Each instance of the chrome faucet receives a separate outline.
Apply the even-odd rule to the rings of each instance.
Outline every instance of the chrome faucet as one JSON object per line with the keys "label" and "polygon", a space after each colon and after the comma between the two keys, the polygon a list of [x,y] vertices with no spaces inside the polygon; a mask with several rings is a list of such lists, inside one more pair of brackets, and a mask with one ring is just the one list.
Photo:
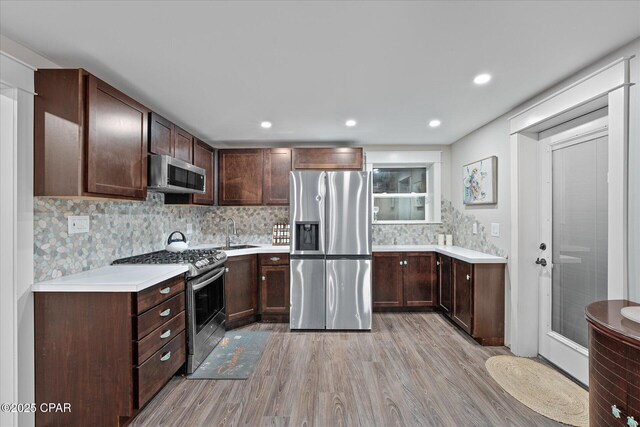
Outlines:
{"label": "chrome faucet", "polygon": [[[238,237],[235,220],[233,218],[229,218],[227,219],[226,228],[226,242],[225,247],[228,248],[231,246],[231,243],[238,243],[233,241],[232,240],[231,236],[234,235],[232,236]],[[232,227],[232,232],[230,235],[229,228],[230,224]]]}

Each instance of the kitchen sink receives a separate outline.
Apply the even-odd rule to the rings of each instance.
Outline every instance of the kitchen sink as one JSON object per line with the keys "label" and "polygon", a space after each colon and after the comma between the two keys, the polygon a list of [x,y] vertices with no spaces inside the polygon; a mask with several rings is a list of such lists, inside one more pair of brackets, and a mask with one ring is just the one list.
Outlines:
{"label": "kitchen sink", "polygon": [[256,248],[260,246],[254,245],[231,245],[233,246],[216,247],[213,249],[222,250],[237,250],[241,249]]}

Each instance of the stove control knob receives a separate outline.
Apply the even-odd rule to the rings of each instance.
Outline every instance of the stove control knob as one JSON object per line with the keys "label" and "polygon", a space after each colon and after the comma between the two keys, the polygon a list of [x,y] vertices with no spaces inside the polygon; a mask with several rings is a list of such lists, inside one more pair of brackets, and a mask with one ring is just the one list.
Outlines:
{"label": "stove control knob", "polygon": [[197,261],[196,263],[195,261],[195,266],[199,268],[199,266],[200,268],[202,264],[201,261]]}

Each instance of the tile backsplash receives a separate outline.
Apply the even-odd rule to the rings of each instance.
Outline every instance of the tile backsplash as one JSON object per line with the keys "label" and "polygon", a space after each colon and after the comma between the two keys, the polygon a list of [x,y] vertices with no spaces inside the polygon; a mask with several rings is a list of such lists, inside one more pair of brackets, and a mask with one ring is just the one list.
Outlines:
{"label": "tile backsplash", "polygon": [[[65,199],[38,197],[34,198],[34,281],[42,281],[108,265],[115,259],[163,249],[169,233],[175,230],[186,231],[187,222],[193,225],[193,233],[187,236],[191,244],[209,243],[224,244],[226,223],[229,218],[235,219],[240,243],[270,244],[273,223],[289,221],[289,207],[208,207],[164,205],[164,195],[150,192],[145,202],[126,202]],[[488,241],[486,230],[482,226],[477,235],[464,232],[475,219],[454,209],[449,201],[442,201],[442,224],[410,225],[373,225],[373,244],[436,244],[438,234],[454,233],[454,244],[499,255],[505,254]],[[88,215],[90,219],[90,233],[68,235],[67,230],[67,217],[72,215]]]}

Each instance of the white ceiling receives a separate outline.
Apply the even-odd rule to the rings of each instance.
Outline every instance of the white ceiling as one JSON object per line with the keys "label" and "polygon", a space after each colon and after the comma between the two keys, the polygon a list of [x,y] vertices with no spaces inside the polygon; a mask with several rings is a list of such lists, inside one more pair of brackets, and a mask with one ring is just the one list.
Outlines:
{"label": "white ceiling", "polygon": [[[0,32],[65,67],[83,67],[207,141],[353,141],[358,144],[449,144],[609,52],[640,35],[640,1],[424,2],[202,2],[173,1],[111,2],[17,2],[1,0],[0,7]],[[471,81],[480,72],[490,72],[494,78],[487,86],[477,87]],[[443,122],[439,129],[430,128],[427,123],[435,117]],[[355,128],[344,127],[347,117],[359,121]],[[268,131],[258,125],[263,119],[274,122]]]}

